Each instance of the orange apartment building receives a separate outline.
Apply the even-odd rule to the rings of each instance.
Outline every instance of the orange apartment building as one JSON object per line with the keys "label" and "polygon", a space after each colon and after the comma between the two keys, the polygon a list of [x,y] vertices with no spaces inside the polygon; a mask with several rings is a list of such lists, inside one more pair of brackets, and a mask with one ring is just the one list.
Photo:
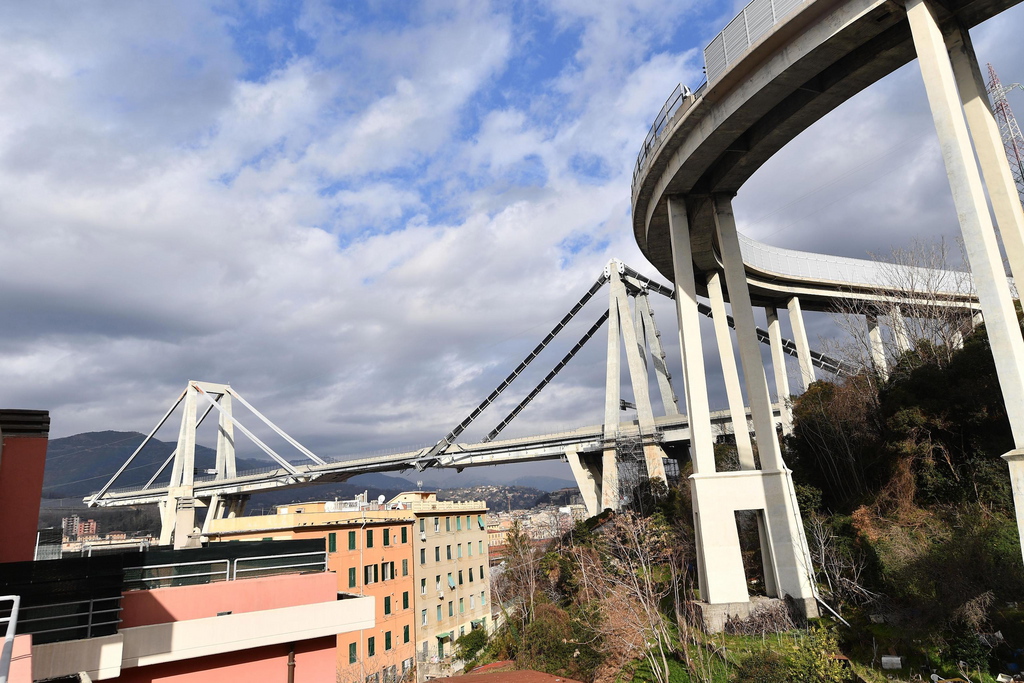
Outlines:
{"label": "orange apartment building", "polygon": [[244,540],[324,539],[328,553],[328,570],[336,573],[339,592],[375,598],[375,624],[373,628],[340,635],[337,644],[337,680],[341,683],[393,683],[411,679],[415,655],[413,550],[413,515],[408,505],[368,503],[357,500],[316,502],[279,506],[276,514],[211,520],[207,534],[210,542]]}

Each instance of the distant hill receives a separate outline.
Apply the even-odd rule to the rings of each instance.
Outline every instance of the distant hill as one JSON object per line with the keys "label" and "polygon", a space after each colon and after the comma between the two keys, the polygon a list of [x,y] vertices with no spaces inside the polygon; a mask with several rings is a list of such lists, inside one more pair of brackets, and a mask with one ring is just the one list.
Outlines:
{"label": "distant hill", "polygon": [[[100,489],[143,441],[145,435],[135,432],[102,431],[85,433],[49,441],[44,479],[43,495],[48,498],[82,497]],[[175,448],[175,444],[152,439],[114,485],[118,487],[144,485]],[[196,469],[209,469],[215,467],[215,450],[197,444],[196,449]],[[273,464],[264,460],[237,458],[236,465],[239,471],[262,468]],[[169,466],[157,482],[165,483],[169,480],[170,470]]]}
{"label": "distant hill", "polygon": [[544,476],[524,476],[509,482],[510,485],[534,488],[546,492],[552,492],[567,488],[577,488],[577,484],[573,481],[556,477]]}
{"label": "distant hill", "polygon": [[489,509],[496,512],[511,509],[529,509],[535,506],[538,499],[547,495],[544,491],[534,488],[521,486],[508,486],[489,484],[469,487],[438,490],[438,499],[461,501],[485,500]]}

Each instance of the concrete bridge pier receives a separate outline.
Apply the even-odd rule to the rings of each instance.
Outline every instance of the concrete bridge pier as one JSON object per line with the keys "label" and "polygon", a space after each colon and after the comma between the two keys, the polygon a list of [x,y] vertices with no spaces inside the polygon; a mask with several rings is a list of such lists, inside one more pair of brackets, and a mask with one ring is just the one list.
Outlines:
{"label": "concrete bridge pier", "polygon": [[791,435],[793,430],[791,396],[780,325],[777,308],[772,305],[765,308],[774,377],[782,425],[782,431],[784,435]]}
{"label": "concrete bridge pier", "polygon": [[[690,445],[694,472],[690,479],[694,513],[701,607],[706,627],[713,631],[721,630],[729,618],[749,615],[750,604],[737,524],[736,512],[753,511],[758,516],[765,584],[769,596],[790,595],[810,617],[818,615],[811,567],[790,473],[782,459],[767,381],[759,350],[755,324],[729,195],[713,196],[716,232],[735,324],[744,381],[750,405],[760,463],[744,462],[740,471],[718,472],[714,460],[714,447],[699,328],[693,260],[685,198],[673,197],[668,199],[668,217],[686,389],[685,395],[691,430]],[[714,314],[723,303],[720,299],[720,282],[716,274],[707,278]],[[723,364],[735,363],[731,344],[719,333],[718,338]],[[798,302],[790,301],[790,311],[796,311],[795,331],[802,331]]]}
{"label": "concrete bridge pier", "polygon": [[987,207],[985,188],[981,175],[982,170],[1015,277],[1024,276],[1024,240],[1021,236],[1024,223],[1015,190],[1007,185],[1006,157],[981,84],[983,80],[967,33],[962,26],[947,22],[945,35],[939,21],[945,11],[927,0],[907,0],[907,14],[960,225],[986,325],[998,376],[1016,447],[1002,457],[1008,462],[1021,544],[1024,553],[1024,345],[1006,278],[993,224]]}

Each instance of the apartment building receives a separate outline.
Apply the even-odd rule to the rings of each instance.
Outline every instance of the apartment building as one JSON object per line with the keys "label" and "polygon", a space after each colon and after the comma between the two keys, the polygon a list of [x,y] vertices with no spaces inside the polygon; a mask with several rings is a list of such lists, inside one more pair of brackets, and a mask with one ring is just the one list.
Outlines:
{"label": "apartment building", "polygon": [[396,496],[390,503],[408,505],[415,519],[414,559],[417,679],[422,681],[430,677],[450,674],[455,640],[475,628],[490,629],[490,599],[487,532],[486,527],[487,506],[485,501],[456,502],[438,500],[435,492],[414,491]]}
{"label": "apartment building", "polygon": [[207,534],[210,542],[244,540],[323,539],[327,552],[327,568],[337,574],[337,591],[375,598],[375,624],[372,628],[339,636],[337,646],[337,680],[342,683],[394,683],[412,678],[415,649],[413,551],[413,517],[410,505],[369,502],[363,496],[351,501],[318,501],[276,507],[276,514],[227,519],[211,520]]}

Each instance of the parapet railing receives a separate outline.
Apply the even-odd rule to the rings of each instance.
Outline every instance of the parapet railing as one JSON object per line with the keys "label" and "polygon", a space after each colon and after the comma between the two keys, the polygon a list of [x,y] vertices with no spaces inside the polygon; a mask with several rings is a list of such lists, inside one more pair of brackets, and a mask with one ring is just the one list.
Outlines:
{"label": "parapet railing", "polygon": [[735,61],[751,47],[755,42],[766,34],[787,14],[805,0],[753,0],[704,48],[705,69],[707,81],[712,82],[721,76],[727,69],[729,64]]}
{"label": "parapet railing", "polygon": [[138,566],[125,569],[125,590],[141,590],[203,584],[292,573],[327,571],[327,551],[312,552],[210,560]]}

